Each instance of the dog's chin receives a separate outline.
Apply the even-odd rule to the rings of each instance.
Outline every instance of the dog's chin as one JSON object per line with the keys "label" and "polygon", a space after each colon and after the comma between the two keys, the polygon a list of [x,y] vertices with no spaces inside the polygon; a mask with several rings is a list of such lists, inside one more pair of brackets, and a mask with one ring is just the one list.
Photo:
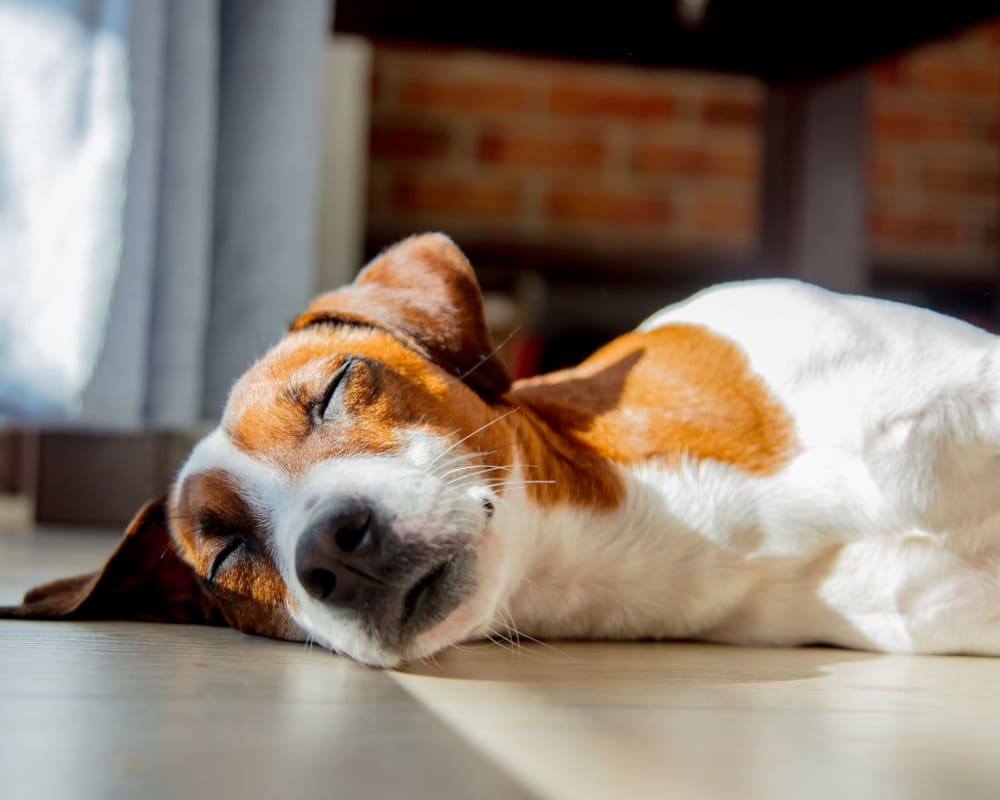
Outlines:
{"label": "dog's chin", "polygon": [[332,636],[325,635],[320,626],[307,624],[308,633],[303,636],[304,641],[321,645],[336,654],[347,657],[363,665],[378,668],[397,668],[413,662],[429,658],[452,645],[482,637],[488,629],[492,613],[478,596],[474,596],[455,609],[445,618],[414,638],[405,646],[389,647],[379,642],[376,637],[339,630]]}
{"label": "dog's chin", "polygon": [[492,607],[478,595],[457,608],[443,620],[418,636],[405,651],[402,659],[403,663],[426,659],[456,644],[482,638],[488,632],[494,615]]}
{"label": "dog's chin", "polygon": [[482,638],[489,629],[493,614],[474,597],[457,608],[443,620],[418,636],[408,645],[398,650],[378,647],[374,642],[356,652],[339,652],[365,665],[380,668],[398,668],[428,659],[456,644]]}
{"label": "dog's chin", "polygon": [[302,638],[367,666],[379,668],[393,668],[430,657],[454,644],[482,637],[489,629],[496,605],[492,588],[478,585],[475,590],[468,593],[464,599],[445,614],[420,631],[401,636],[399,630],[392,628],[383,631],[358,621],[335,620],[325,613],[309,614],[308,604],[299,609],[299,624],[306,633]]}

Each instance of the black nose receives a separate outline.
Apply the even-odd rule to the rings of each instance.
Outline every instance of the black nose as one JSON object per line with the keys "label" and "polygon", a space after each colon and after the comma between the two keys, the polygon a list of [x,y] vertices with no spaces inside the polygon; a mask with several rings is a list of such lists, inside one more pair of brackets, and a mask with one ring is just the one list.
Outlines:
{"label": "black nose", "polygon": [[383,583],[377,575],[381,567],[384,536],[374,510],[367,504],[354,498],[339,502],[305,530],[296,545],[295,566],[297,577],[307,593],[315,599],[333,606],[351,607],[361,602],[364,588]]}

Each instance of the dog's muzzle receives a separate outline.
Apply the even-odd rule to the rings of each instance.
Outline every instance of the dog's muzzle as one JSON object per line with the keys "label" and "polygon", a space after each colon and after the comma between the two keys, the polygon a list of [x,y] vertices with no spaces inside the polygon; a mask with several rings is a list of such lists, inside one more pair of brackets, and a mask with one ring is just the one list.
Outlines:
{"label": "dog's muzzle", "polygon": [[295,549],[295,570],[297,578],[308,597],[337,614],[348,614],[357,618],[366,632],[386,646],[398,648],[446,617],[474,588],[475,554],[465,541],[429,538],[410,531],[396,532],[393,518],[375,503],[356,497],[347,497],[325,502],[322,510],[301,534]]}

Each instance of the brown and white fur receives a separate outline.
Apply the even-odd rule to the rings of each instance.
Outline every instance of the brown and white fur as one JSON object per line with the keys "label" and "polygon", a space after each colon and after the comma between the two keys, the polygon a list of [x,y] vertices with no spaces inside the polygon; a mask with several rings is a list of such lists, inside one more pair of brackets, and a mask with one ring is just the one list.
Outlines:
{"label": "brown and white fur", "polygon": [[[155,550],[172,565],[150,567],[154,610],[124,610],[113,558],[102,574],[40,587],[7,616],[122,616],[226,623],[266,635],[314,641],[370,665],[391,666],[430,655],[452,644],[512,630],[534,637],[697,639],[755,645],[829,644],[886,651],[1000,655],[1000,353],[996,337],[955,320],[904,305],[832,293],[794,281],[757,281],[716,287],[662,311],[574,368],[511,384],[493,354],[472,269],[457,247],[441,234],[410,238],[379,256],[350,287],[317,298],[284,338],[235,384],[218,428],[197,445],[181,471],[166,503],[146,507],[125,539],[142,554]],[[184,596],[182,613],[163,597]]]}

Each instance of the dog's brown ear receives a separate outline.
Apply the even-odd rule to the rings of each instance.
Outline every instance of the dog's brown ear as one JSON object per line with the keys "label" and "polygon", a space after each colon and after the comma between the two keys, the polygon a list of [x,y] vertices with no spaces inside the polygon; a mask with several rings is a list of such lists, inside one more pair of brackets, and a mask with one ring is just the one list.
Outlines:
{"label": "dog's brown ear", "polygon": [[20,606],[0,608],[0,618],[41,619],[112,619],[226,625],[225,621],[216,603],[202,588],[192,568],[175,553],[167,530],[165,500],[147,502],[129,525],[123,538],[103,568],[97,572],[61,579],[41,585],[27,592]]}
{"label": "dog's brown ear", "polygon": [[386,330],[464,381],[481,395],[496,396],[508,390],[511,380],[505,368],[497,356],[486,325],[482,295],[472,267],[462,252],[448,237],[441,234],[425,234],[408,238],[389,249],[364,268],[351,286],[318,297],[291,326],[294,331],[323,321],[367,325]]}

